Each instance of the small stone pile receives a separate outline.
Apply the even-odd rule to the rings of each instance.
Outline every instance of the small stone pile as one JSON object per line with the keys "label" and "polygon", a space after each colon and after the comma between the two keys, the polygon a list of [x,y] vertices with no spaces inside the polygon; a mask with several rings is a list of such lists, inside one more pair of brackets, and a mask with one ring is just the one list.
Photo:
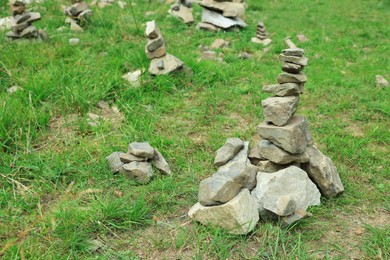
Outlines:
{"label": "small stone pile", "polygon": [[269,45],[272,41],[272,40],[268,38],[269,35],[266,30],[263,22],[261,21],[259,21],[257,25],[256,32],[256,37],[254,37],[250,40],[255,43],[262,44],[265,46]]}
{"label": "small stone pile", "polygon": [[182,71],[185,67],[183,62],[174,56],[166,52],[166,47],[165,42],[161,33],[157,26],[155,20],[146,23],[146,29],[145,34],[148,39],[147,44],[145,48],[145,52],[150,60],[151,58],[151,63],[149,68],[149,72],[153,75],[157,75],[168,74],[168,73]]}
{"label": "small stone pile", "polygon": [[128,177],[138,182],[143,183],[147,183],[153,177],[154,173],[152,165],[163,173],[167,175],[171,175],[171,170],[168,164],[165,159],[159,151],[146,142],[133,142],[128,145],[128,153],[120,152],[114,152],[109,155],[106,159],[108,160],[111,171],[115,174],[117,173],[124,174]]}
{"label": "small stone pile", "polygon": [[69,24],[70,25],[70,29],[76,31],[83,31],[83,30],[82,26],[88,18],[92,15],[92,11],[89,7],[87,3],[81,0],[72,0],[72,4],[71,6],[64,9],[64,12],[67,17],[65,21],[65,23]]}
{"label": "small stone pile", "polygon": [[285,49],[279,58],[283,61],[282,73],[277,78],[279,84],[264,86],[263,91],[276,95],[262,101],[262,105],[265,119],[257,128],[259,134],[262,139],[253,148],[249,149],[249,143],[236,138],[229,138],[223,147],[218,150],[214,163],[219,169],[215,174],[200,183],[198,198],[199,202],[190,209],[189,216],[199,222],[222,227],[235,234],[246,234],[253,229],[260,218],[266,220],[281,219],[283,223],[288,225],[312,215],[306,211],[309,206],[319,205],[321,194],[326,197],[333,197],[344,191],[338,172],[331,159],[322,154],[313,144],[307,120],[303,116],[295,115],[299,99],[299,94],[303,93],[306,76],[301,72],[308,61],[304,54],[303,48]]}
{"label": "small stone pile", "polygon": [[26,7],[24,1],[18,0],[10,1],[10,9],[12,13],[12,17],[10,19],[11,31],[7,32],[6,35],[7,40],[31,39],[46,40],[47,38],[47,34],[44,30],[40,30],[33,26],[32,23],[41,19],[40,13],[36,12],[32,12],[26,11]]}
{"label": "small stone pile", "polygon": [[193,13],[192,3],[187,0],[177,0],[175,4],[174,3],[169,11],[170,14],[181,19],[184,23],[189,25],[193,23],[194,22]]}
{"label": "small stone pile", "polygon": [[233,1],[229,0],[217,0],[219,1],[211,0],[203,0],[198,4],[203,8],[201,22],[197,24],[197,28],[212,31],[217,31],[220,29],[227,30],[232,28],[241,27],[247,27],[246,23],[242,19],[245,12],[245,6],[242,0],[237,0]]}

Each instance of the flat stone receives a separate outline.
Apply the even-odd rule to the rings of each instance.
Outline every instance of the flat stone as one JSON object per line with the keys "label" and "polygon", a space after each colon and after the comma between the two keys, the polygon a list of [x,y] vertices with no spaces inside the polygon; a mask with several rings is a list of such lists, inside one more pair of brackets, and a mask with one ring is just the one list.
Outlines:
{"label": "flat stone", "polygon": [[270,161],[268,160],[262,160],[257,164],[258,172],[262,172],[271,173],[276,172],[285,168],[289,166],[289,165],[278,164]]}
{"label": "flat stone", "polygon": [[35,36],[35,34],[36,34],[38,30],[35,26],[31,25],[29,26],[22,31],[20,32],[20,36],[22,37],[26,37]]}
{"label": "flat stone", "polygon": [[264,122],[257,126],[257,131],[261,138],[267,140],[271,141],[271,142],[284,150],[293,154],[297,154],[305,152],[307,146],[312,143],[312,138],[307,121],[303,116],[294,115],[286,125],[282,127],[275,126],[275,125]]}
{"label": "flat stone", "polygon": [[111,168],[112,173],[118,173],[124,164],[120,159],[120,156],[121,152],[113,152],[107,157],[106,158],[109,164],[110,170]]}
{"label": "flat stone", "polygon": [[80,43],[80,39],[76,38],[73,38],[69,39],[69,44],[72,45],[78,45]]}
{"label": "flat stone", "polygon": [[227,18],[220,14],[216,12],[210,10],[206,8],[203,8],[202,15],[202,22],[207,23],[209,23],[221,28],[226,29],[227,29],[234,26],[245,27],[248,25],[245,22],[239,18]]}
{"label": "flat stone", "polygon": [[227,202],[236,196],[243,187],[243,183],[236,182],[234,179],[230,178],[221,175],[219,176],[213,176],[205,179],[199,184],[198,201],[204,206],[208,206],[219,205]]}
{"label": "flat stone", "polygon": [[190,7],[185,6],[187,5],[180,4],[177,9],[175,8],[171,8],[170,10],[170,14],[171,14],[176,17],[177,17],[182,20],[185,24],[191,24],[194,22],[193,13],[193,9]]}
{"label": "flat stone", "polygon": [[220,171],[224,171],[229,169],[231,164],[239,163],[244,164],[250,163],[249,159],[248,158],[249,147],[249,143],[248,141],[244,141],[244,147],[230,160],[224,165],[220,166],[218,170]]}
{"label": "flat stone", "polygon": [[284,62],[282,68],[283,71],[289,73],[297,74],[302,71],[304,67],[300,65],[288,62]]}
{"label": "flat stone", "polygon": [[152,161],[151,161],[154,166],[162,172],[167,175],[171,175],[172,171],[171,171],[170,167],[165,159],[162,155],[158,150],[154,149],[155,153],[155,155]]}
{"label": "flat stone", "polygon": [[198,29],[199,29],[207,31],[216,32],[220,30],[219,27],[216,26],[212,24],[203,22],[199,22],[196,27]]}
{"label": "flat stone", "polygon": [[79,2],[74,4],[70,7],[69,12],[71,15],[72,16],[77,16],[83,11],[88,9],[88,7],[87,3],[83,2]]}
{"label": "flat stone", "polygon": [[82,32],[85,30],[75,22],[71,22],[73,23],[70,23],[70,30],[78,32]]}
{"label": "flat stone", "polygon": [[19,6],[11,4],[10,7],[10,9],[13,15],[19,14],[23,14],[21,13],[25,12],[26,9],[24,5],[19,5]]}
{"label": "flat stone", "polygon": [[230,43],[229,42],[224,40],[225,39],[217,39],[211,44],[210,49],[219,49],[228,47]]}
{"label": "flat stone", "polygon": [[264,37],[264,39],[261,39],[257,37],[253,37],[252,39],[251,37],[251,42],[258,44],[262,44],[264,46],[268,46],[271,42],[272,44],[272,40],[268,38]]}
{"label": "flat stone", "polygon": [[[151,63],[149,68],[149,72],[153,75],[158,75],[167,74],[176,71],[180,70],[183,68],[184,64],[183,62],[174,56],[168,53],[166,55],[160,58],[156,58],[151,60]],[[161,70],[158,66],[158,65],[161,61],[163,63],[163,67]]]}
{"label": "flat stone", "polygon": [[285,151],[267,140],[263,140],[258,143],[260,153],[263,158],[267,159],[272,162],[278,164],[287,164],[293,162],[295,162],[304,163],[309,161],[309,157],[307,153],[305,152],[301,154],[292,154]]}
{"label": "flat stone", "polygon": [[300,34],[296,35],[296,36],[299,42],[303,42],[301,43],[306,42],[310,40],[303,34]]}
{"label": "flat stone", "polygon": [[249,190],[243,189],[238,195],[224,205],[208,207],[203,206],[199,203],[195,204],[188,212],[189,217],[205,225],[211,225],[220,227],[226,229],[229,233],[236,234],[247,234],[253,230],[259,220],[259,215],[257,209],[256,201],[250,194]]}
{"label": "flat stone", "polygon": [[156,24],[155,20],[153,20],[146,23],[146,29],[145,33],[146,37],[150,39],[154,39],[160,36],[161,34],[158,29]]}
{"label": "flat stone", "polygon": [[136,156],[132,154],[126,153],[121,152],[119,155],[121,162],[123,162],[125,164],[130,163],[136,161],[140,161],[138,162],[145,161],[146,161],[147,158],[141,157]]}
{"label": "flat stone", "polygon": [[307,77],[303,73],[293,74],[284,72],[284,73],[279,74],[277,79],[278,83],[282,84],[287,83],[296,83],[301,84],[299,83],[304,83],[307,81]]}
{"label": "flat stone", "polygon": [[214,165],[219,166],[221,166],[225,164],[230,160],[244,147],[244,143],[241,139],[237,138],[228,138],[224,145],[220,148],[217,151],[216,156],[214,161]]}
{"label": "flat stone", "polygon": [[337,169],[330,158],[324,155],[314,146],[309,146],[306,151],[310,159],[308,163],[302,165],[302,167],[307,173],[311,179],[317,186],[325,197],[333,197],[343,192],[344,188],[338,173]]}
{"label": "flat stone", "polygon": [[129,144],[128,149],[128,153],[139,157],[148,158],[154,158],[155,152],[155,150],[149,143],[145,142],[133,142]]}
{"label": "flat stone", "polygon": [[200,2],[199,1],[199,5],[205,8],[212,10],[221,12],[224,17],[234,18],[243,16],[245,11],[245,7],[244,5],[240,3],[226,2],[218,2],[211,0],[204,0]]}
{"label": "flat stone", "polygon": [[299,97],[297,96],[288,96],[286,97],[270,97],[266,99],[261,102],[263,108],[263,112],[266,122],[271,123],[278,126],[282,126],[286,124],[293,115],[298,107]]}
{"label": "flat stone", "polygon": [[286,56],[293,56],[302,57],[304,54],[304,49],[300,48],[290,48],[282,50],[282,53]]}
{"label": "flat stone", "polygon": [[166,53],[166,47],[165,42],[162,46],[152,52],[148,51],[146,46],[145,48],[145,52],[147,55],[149,59],[160,58],[166,55],[167,51]]}
{"label": "flat stone", "polygon": [[279,57],[280,60],[284,62],[288,62],[303,66],[306,66],[308,63],[308,58],[304,57],[305,56],[300,57],[294,56],[289,56],[282,54],[280,54]]}
{"label": "flat stone", "polygon": [[127,176],[131,178],[137,180],[135,181],[142,183],[148,183],[153,175],[153,170],[151,164],[147,162],[139,162],[135,161],[128,164],[124,164],[122,167]]}
{"label": "flat stone", "polygon": [[262,90],[267,93],[271,93],[277,96],[282,96],[280,97],[289,96],[298,95],[303,93],[304,89],[304,84],[292,83],[286,83],[282,84],[277,84],[267,85],[263,86]]}
{"label": "flat stone", "polygon": [[77,17],[80,19],[82,18],[85,19],[90,16],[92,16],[93,12],[91,9],[87,9],[79,13]]}
{"label": "flat stone", "polygon": [[377,75],[375,76],[376,80],[376,86],[379,87],[387,87],[389,86],[389,82],[382,76],[381,75]]}
{"label": "flat stone", "polygon": [[164,45],[164,40],[162,36],[159,37],[154,39],[148,40],[148,42],[146,46],[147,51],[149,52],[153,52]]}
{"label": "flat stone", "polygon": [[267,215],[269,211],[279,216],[287,216],[293,214],[298,209],[306,210],[309,206],[318,205],[320,204],[320,197],[321,195],[315,184],[310,180],[306,172],[295,166],[291,166],[287,168],[274,173],[269,173],[259,172],[257,176],[257,187],[252,191],[252,195],[257,199],[257,203],[260,216],[264,214]]}
{"label": "flat stone", "polygon": [[248,157],[250,161],[253,165],[257,165],[260,161],[264,159],[260,154],[259,146],[257,145],[255,145],[249,149]]}
{"label": "flat stone", "polygon": [[309,218],[313,216],[311,213],[305,212],[307,211],[300,209],[296,209],[293,214],[287,216],[282,218],[281,220],[283,224],[287,226],[290,225],[291,225],[301,220],[302,219]]}

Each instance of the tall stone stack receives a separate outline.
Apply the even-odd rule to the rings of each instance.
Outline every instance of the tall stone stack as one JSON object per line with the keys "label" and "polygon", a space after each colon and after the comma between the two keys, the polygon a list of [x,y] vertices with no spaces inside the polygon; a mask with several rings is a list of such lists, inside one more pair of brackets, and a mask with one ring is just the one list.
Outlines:
{"label": "tall stone stack", "polygon": [[85,23],[86,20],[92,15],[92,11],[89,7],[87,3],[81,0],[72,0],[72,5],[66,8],[65,7],[64,13],[67,17],[65,21],[66,23],[70,25],[71,30],[78,31],[83,31],[82,27]]}
{"label": "tall stone stack", "polygon": [[245,6],[242,0],[217,0],[203,0],[198,4],[203,8],[201,22],[197,26],[199,29],[203,29],[213,31],[217,31],[220,29],[227,30],[231,28],[240,27],[247,27],[246,23],[242,19],[245,12]]}
{"label": "tall stone stack", "polygon": [[269,36],[268,32],[267,32],[263,22],[261,21],[259,21],[256,28],[256,37],[254,37],[250,40],[255,43],[262,44],[265,46],[269,45],[272,41],[268,36]]}
{"label": "tall stone stack", "polygon": [[157,75],[168,74],[168,73],[182,71],[185,67],[183,62],[174,56],[166,52],[166,47],[164,39],[154,20],[146,23],[146,29],[145,34],[148,40],[147,44],[145,48],[145,52],[150,60],[151,58],[151,63],[149,68],[149,72],[153,75]]}
{"label": "tall stone stack", "polygon": [[40,13],[36,12],[30,12],[26,10],[25,2],[20,0],[11,0],[10,3],[10,9],[12,13],[11,21],[11,31],[7,32],[6,35],[7,40],[32,39],[38,39],[43,40],[47,39],[47,35],[45,31],[37,29],[32,23],[41,19]]}

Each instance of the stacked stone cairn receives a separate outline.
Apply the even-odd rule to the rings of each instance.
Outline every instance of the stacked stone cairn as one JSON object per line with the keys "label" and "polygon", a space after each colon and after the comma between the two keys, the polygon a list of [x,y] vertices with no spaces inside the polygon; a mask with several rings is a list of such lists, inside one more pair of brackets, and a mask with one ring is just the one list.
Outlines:
{"label": "stacked stone cairn", "polygon": [[207,0],[203,0],[198,4],[203,8],[201,22],[197,24],[197,28],[212,31],[217,31],[221,29],[226,30],[233,28],[242,27],[247,27],[246,23],[242,19],[245,12],[245,6],[242,0]]}
{"label": "stacked stone cairn", "polygon": [[32,12],[26,11],[26,7],[24,1],[19,0],[10,1],[10,9],[12,13],[11,22],[10,20],[11,27],[11,31],[7,32],[6,35],[7,40],[31,39],[43,40],[47,39],[47,35],[45,31],[37,29],[32,23],[41,19],[40,13],[36,12]]}
{"label": "stacked stone cairn", "polygon": [[215,174],[200,183],[198,198],[199,202],[192,207],[188,213],[190,217],[199,222],[222,227],[235,234],[245,234],[252,231],[259,219],[268,220],[281,220],[284,224],[289,225],[303,218],[311,216],[306,210],[310,206],[319,205],[321,194],[326,197],[332,197],[342,193],[344,189],[336,168],[331,159],[322,154],[313,144],[307,120],[302,116],[294,114],[298,106],[299,96],[303,92],[306,76],[301,72],[308,61],[304,54],[303,48],[285,49],[279,58],[283,61],[282,73],[277,78],[279,84],[263,86],[263,91],[276,95],[262,101],[265,121],[256,128],[262,140],[249,150],[248,143],[236,138],[229,138],[223,147],[218,150],[214,163],[219,168]]}
{"label": "stacked stone cairn", "polygon": [[272,41],[268,36],[269,36],[268,32],[266,30],[263,22],[261,21],[259,21],[256,28],[256,37],[254,37],[250,40],[255,43],[262,44],[265,46],[269,45]]}
{"label": "stacked stone cairn", "polygon": [[146,142],[133,142],[128,145],[128,153],[120,152],[113,152],[106,158],[109,163],[110,168],[113,174],[124,174],[128,177],[140,183],[147,183],[153,177],[154,173],[152,165],[164,174],[169,175],[171,174],[171,170],[168,164],[165,159],[159,151]]}
{"label": "stacked stone cairn", "polygon": [[179,18],[180,19],[186,24],[190,25],[194,22],[193,13],[192,3],[187,0],[177,0],[175,4],[174,3],[169,11],[169,13],[172,15]]}
{"label": "stacked stone cairn", "polygon": [[83,31],[82,27],[90,16],[92,15],[92,11],[89,7],[87,3],[81,0],[72,0],[72,5],[69,7],[65,8],[64,12],[67,17],[65,21],[66,23],[70,25],[70,29],[76,31]]}
{"label": "stacked stone cairn", "polygon": [[149,68],[149,72],[153,75],[160,75],[167,74],[173,72],[177,72],[182,71],[185,67],[183,62],[174,56],[166,52],[166,47],[164,39],[154,20],[146,23],[146,29],[145,34],[148,40],[147,44],[145,48],[145,52],[150,60],[151,58],[151,63]]}

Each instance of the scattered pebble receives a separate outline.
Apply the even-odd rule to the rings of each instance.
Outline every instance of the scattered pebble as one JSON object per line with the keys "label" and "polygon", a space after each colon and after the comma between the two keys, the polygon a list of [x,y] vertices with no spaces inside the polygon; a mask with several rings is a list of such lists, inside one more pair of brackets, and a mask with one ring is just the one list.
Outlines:
{"label": "scattered pebble", "polygon": [[377,75],[375,76],[376,80],[376,86],[379,87],[387,87],[389,86],[389,82],[382,76],[381,75]]}
{"label": "scattered pebble", "polygon": [[78,45],[80,43],[80,39],[76,38],[73,38],[69,39],[69,44],[72,45]]}

